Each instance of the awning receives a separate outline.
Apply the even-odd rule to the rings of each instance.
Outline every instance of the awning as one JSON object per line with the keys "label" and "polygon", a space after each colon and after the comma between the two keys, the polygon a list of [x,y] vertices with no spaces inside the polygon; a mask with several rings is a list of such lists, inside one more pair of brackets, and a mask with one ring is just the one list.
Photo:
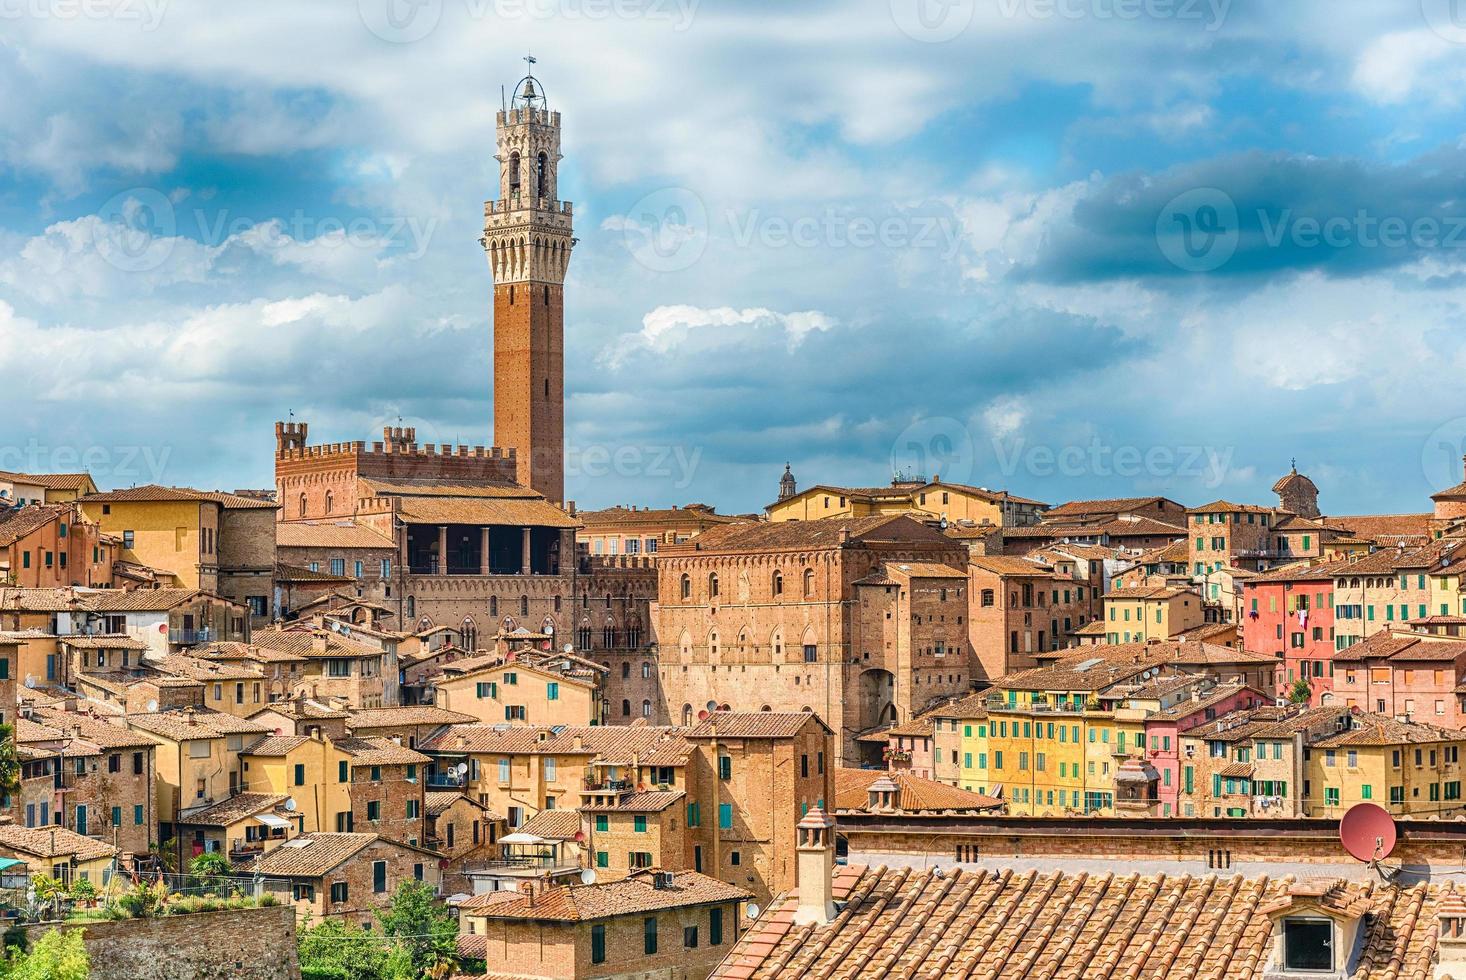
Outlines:
{"label": "awning", "polygon": [[6,871],[18,865],[25,865],[25,862],[17,859],[9,858],[0,858],[0,871]]}
{"label": "awning", "polygon": [[514,832],[499,838],[499,843],[513,845],[550,844],[555,842],[538,836],[533,834],[518,832]]}
{"label": "awning", "polygon": [[269,827],[281,829],[289,828],[292,824],[290,820],[268,813],[255,814],[255,819]]}

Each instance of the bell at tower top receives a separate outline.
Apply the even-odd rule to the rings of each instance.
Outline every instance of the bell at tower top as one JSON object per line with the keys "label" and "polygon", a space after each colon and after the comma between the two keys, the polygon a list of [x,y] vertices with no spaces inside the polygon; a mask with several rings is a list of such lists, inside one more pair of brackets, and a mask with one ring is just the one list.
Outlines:
{"label": "bell at tower top", "polygon": [[545,112],[548,107],[542,84],[533,75],[533,67],[538,61],[533,55],[527,55],[524,59],[527,65],[527,74],[516,84],[511,102],[511,109],[531,109]]}

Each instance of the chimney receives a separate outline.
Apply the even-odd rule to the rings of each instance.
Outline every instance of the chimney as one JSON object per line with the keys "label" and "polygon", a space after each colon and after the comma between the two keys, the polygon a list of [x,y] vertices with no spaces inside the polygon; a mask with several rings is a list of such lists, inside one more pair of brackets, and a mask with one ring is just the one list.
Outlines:
{"label": "chimney", "polygon": [[323,633],[316,633],[312,639],[312,648],[313,652],[323,655],[328,652],[328,637]]}
{"label": "chimney", "polygon": [[1466,974],[1466,900],[1457,893],[1442,900],[1437,912],[1438,938],[1433,976],[1436,980]]}
{"label": "chimney", "polygon": [[817,805],[809,811],[797,825],[797,868],[798,904],[794,912],[793,921],[795,925],[827,925],[834,919],[836,912],[833,901],[834,841],[835,822]]}

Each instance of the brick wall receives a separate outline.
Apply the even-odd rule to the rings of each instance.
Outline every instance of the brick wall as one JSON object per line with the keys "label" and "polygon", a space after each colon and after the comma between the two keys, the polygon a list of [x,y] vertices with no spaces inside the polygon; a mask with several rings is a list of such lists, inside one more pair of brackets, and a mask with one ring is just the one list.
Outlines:
{"label": "brick wall", "polygon": [[[232,980],[297,980],[300,976],[297,958],[294,910],[287,906],[63,926],[62,930],[83,929],[93,978],[127,978],[131,980],[195,980],[226,977]],[[24,929],[27,944],[34,944],[51,926],[32,926]]]}

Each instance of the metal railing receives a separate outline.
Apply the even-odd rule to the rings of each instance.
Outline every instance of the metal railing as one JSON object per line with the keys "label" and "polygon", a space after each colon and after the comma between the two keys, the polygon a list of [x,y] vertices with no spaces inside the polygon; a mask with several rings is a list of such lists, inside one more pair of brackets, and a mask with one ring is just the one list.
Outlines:
{"label": "metal railing", "polygon": [[169,643],[177,645],[194,645],[212,642],[216,639],[215,632],[211,628],[193,629],[169,629]]}

